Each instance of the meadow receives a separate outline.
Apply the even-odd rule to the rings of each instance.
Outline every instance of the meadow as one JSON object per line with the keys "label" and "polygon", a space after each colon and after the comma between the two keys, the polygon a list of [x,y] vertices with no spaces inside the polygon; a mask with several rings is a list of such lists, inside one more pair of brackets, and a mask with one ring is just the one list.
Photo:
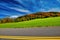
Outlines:
{"label": "meadow", "polygon": [[53,26],[51,27],[56,26],[60,26],[60,17],[52,17],[48,18],[44,18],[40,19],[39,17],[39,19],[35,19],[27,21],[19,22],[10,23],[6,23],[0,24],[0,28],[27,28],[40,27],[48,27]]}

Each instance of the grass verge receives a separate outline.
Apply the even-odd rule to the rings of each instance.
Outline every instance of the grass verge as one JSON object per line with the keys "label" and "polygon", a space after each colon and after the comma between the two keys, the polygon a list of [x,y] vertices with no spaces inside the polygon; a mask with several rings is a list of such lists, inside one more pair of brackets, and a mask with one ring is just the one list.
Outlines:
{"label": "grass verge", "polygon": [[28,21],[21,22],[13,23],[0,24],[0,28],[24,28],[37,27],[42,27],[55,26],[60,26],[60,17],[52,17],[50,18],[46,18],[40,19],[36,19]]}

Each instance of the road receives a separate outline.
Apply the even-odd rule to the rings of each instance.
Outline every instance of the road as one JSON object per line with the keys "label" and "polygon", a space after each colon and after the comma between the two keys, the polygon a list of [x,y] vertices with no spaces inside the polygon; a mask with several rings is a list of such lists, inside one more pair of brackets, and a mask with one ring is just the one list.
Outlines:
{"label": "road", "polygon": [[0,28],[0,35],[13,36],[60,36],[60,27],[43,27],[39,28]]}

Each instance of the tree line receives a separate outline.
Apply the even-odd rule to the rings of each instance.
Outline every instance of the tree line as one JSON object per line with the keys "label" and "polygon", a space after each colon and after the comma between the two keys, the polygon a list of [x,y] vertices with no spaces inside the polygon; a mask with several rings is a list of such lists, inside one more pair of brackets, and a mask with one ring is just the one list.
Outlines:
{"label": "tree line", "polygon": [[24,16],[21,16],[17,18],[11,18],[7,17],[7,18],[0,19],[0,23],[8,23],[17,22],[28,21],[33,19],[42,18],[55,17],[56,17],[60,16],[60,12],[36,12],[38,13],[28,14]]}

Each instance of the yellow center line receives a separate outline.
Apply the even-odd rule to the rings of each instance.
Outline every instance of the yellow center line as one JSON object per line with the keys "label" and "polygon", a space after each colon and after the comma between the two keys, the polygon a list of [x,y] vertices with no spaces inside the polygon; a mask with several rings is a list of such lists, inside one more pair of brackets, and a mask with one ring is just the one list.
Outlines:
{"label": "yellow center line", "polygon": [[42,37],[30,36],[0,36],[0,38],[7,39],[24,39],[35,40],[41,40],[39,39],[44,40],[60,40],[60,37]]}

